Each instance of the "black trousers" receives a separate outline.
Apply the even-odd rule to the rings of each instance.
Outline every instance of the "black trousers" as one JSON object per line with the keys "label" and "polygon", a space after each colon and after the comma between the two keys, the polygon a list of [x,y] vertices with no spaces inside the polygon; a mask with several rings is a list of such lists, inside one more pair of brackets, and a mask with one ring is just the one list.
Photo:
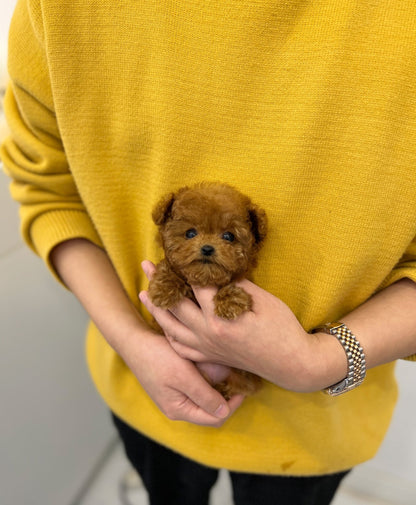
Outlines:
{"label": "black trousers", "polygon": [[[137,432],[113,414],[113,420],[123,442],[126,454],[132,465],[140,475],[148,493],[150,505],[208,505],[210,492],[218,477],[218,470],[201,465],[182,456],[158,444]],[[327,505],[331,502],[342,479],[349,472],[313,477],[286,477],[230,472],[234,501],[235,505]]]}

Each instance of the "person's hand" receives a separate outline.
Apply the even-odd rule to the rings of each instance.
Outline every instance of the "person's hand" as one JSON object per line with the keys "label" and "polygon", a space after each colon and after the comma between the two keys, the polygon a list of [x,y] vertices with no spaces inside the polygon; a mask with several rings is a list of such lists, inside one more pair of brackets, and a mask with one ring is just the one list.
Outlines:
{"label": "person's hand", "polygon": [[[162,327],[173,348],[181,357],[197,362],[213,362],[246,370],[256,374],[286,389],[302,392],[317,391],[343,378],[346,374],[346,361],[342,349],[333,337],[323,334],[311,335],[306,333],[289,307],[276,297],[247,280],[237,283],[252,295],[254,308],[232,321],[221,319],[215,315],[213,300],[217,288],[209,287],[204,288],[193,287],[199,306],[186,298],[168,312],[152,305],[147,292],[140,293],[140,299]],[[151,277],[154,267],[150,262],[143,262],[143,268],[147,276]],[[339,367],[334,374],[328,354],[329,351],[336,356],[335,361]]]}
{"label": "person's hand", "polygon": [[137,343],[124,358],[128,366],[136,376],[142,386],[160,409],[169,419],[185,421],[200,425],[219,427],[230,417],[241,404],[244,398],[240,395],[236,395],[227,402],[221,395],[209,385],[192,362],[179,356],[164,337],[150,331],[146,334],[137,339]]}
{"label": "person's hand", "polygon": [[221,395],[209,385],[192,362],[179,356],[173,349],[165,338],[150,329],[128,297],[105,251],[84,239],[71,239],[56,246],[51,253],[51,261],[61,278],[80,301],[103,336],[112,348],[118,353],[159,408],[172,420],[180,420],[207,426],[220,426],[236,410],[243,400],[242,396],[233,398],[227,403]]}

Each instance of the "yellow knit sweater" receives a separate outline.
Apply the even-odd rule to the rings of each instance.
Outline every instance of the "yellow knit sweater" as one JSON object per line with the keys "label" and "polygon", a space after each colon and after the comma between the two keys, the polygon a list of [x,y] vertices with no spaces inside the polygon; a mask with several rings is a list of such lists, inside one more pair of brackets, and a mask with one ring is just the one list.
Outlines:
{"label": "yellow knit sweater", "polygon": [[[137,304],[137,290],[147,287],[139,265],[143,259],[159,259],[150,211],[161,194],[186,184],[204,180],[220,180],[238,187],[267,211],[271,228],[255,274],[255,282],[287,302],[307,331],[320,323],[339,319],[377,291],[403,277],[416,278],[416,2],[328,0],[192,0],[188,1],[138,0],[19,0],[11,29],[9,70],[12,80],[5,104],[12,135],[2,148],[2,159],[12,179],[12,195],[20,202],[24,239],[47,261],[52,246],[71,237],[85,237],[106,249],[131,299]],[[267,383],[260,393],[248,400],[220,430],[170,421],[161,414],[120,359],[92,326],[87,339],[88,361],[93,378],[102,397],[117,414],[150,437],[205,464],[244,471],[299,475],[325,473],[345,469],[374,456],[388,427],[397,394],[392,364],[370,370],[363,386],[336,399],[320,393],[296,395]]]}

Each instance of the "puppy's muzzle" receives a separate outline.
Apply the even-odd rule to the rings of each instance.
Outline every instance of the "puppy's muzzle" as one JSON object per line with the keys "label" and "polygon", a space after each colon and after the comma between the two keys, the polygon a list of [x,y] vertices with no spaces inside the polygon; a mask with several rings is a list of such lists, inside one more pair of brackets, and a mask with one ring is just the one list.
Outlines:
{"label": "puppy's muzzle", "polygon": [[208,257],[213,255],[215,251],[215,249],[213,246],[206,244],[207,245],[203,245],[200,250],[202,255]]}

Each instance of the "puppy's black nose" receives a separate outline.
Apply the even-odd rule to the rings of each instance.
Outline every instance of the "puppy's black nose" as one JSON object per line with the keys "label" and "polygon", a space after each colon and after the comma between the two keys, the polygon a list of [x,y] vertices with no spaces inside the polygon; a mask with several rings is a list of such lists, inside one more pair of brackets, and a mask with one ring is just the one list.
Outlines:
{"label": "puppy's black nose", "polygon": [[213,246],[206,244],[208,245],[203,245],[201,248],[201,253],[205,256],[210,256],[215,252],[215,248]]}

